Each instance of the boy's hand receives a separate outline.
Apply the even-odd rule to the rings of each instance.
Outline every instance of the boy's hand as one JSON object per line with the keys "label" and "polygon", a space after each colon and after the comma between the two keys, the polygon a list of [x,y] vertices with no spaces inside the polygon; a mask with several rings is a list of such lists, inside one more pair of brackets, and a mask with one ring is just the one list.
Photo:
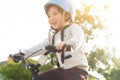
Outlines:
{"label": "boy's hand", "polygon": [[13,61],[13,58],[11,54],[8,56],[8,61]]}
{"label": "boy's hand", "polygon": [[66,51],[66,47],[65,46],[66,46],[67,46],[67,42],[63,41],[61,42],[57,45],[56,46],[57,51],[58,50],[62,50],[63,48],[64,46],[65,48],[64,49],[64,51]]}

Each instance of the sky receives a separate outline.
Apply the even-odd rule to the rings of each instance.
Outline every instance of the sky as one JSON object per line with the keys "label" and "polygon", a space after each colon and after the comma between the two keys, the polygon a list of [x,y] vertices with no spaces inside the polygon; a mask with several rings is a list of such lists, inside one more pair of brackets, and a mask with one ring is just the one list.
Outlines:
{"label": "sky", "polygon": [[9,54],[13,54],[18,52],[21,49],[25,49],[33,46],[41,42],[47,37],[48,33],[47,33],[49,29],[49,25],[48,23],[46,14],[45,14],[43,5],[45,4],[45,0],[0,0],[0,61],[8,60],[7,59],[9,55]]}
{"label": "sky", "polygon": [[[46,0],[0,0],[0,62],[3,61],[7,60],[9,54],[13,54],[18,52],[21,49],[25,49],[33,46],[41,42],[47,37],[49,28],[49,24],[48,23],[46,14],[45,14],[43,5],[45,4]],[[120,14],[117,9],[119,8],[119,6],[118,2],[115,2],[118,0],[114,0],[113,4],[111,1],[111,12],[108,17],[109,17],[109,30],[113,35],[112,40],[114,45],[117,49],[118,53],[119,51],[120,45],[119,40],[120,42],[120,37],[118,37],[120,33],[119,29],[117,28],[120,26],[119,21],[118,15]],[[90,3],[90,1],[96,4],[98,6],[104,2],[106,1],[96,0],[93,2],[93,0],[84,0],[87,1]],[[74,1],[76,0],[72,0]],[[77,4],[77,1],[76,2]]]}

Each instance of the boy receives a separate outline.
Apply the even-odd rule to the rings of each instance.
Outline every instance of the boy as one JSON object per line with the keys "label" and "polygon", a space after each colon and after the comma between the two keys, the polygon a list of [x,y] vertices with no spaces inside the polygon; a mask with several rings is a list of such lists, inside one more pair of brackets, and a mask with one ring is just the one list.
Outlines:
{"label": "boy", "polygon": [[[64,49],[64,52],[57,52],[55,53],[57,57],[59,65],[59,67],[55,69],[47,71],[38,75],[37,80],[86,80],[88,79],[88,75],[87,71],[88,65],[86,57],[84,53],[84,33],[80,26],[76,24],[72,23],[72,18],[73,12],[72,7],[69,1],[67,0],[49,0],[45,5],[44,7],[46,14],[48,17],[48,21],[50,25],[50,29],[48,39],[47,39],[42,43],[35,46],[27,50],[21,50],[22,53],[25,53],[25,55],[24,57],[26,58],[32,54],[39,55],[41,55],[40,59],[38,61],[39,64],[42,65],[46,62],[47,58],[44,54],[45,53],[45,49],[44,51],[43,48],[49,45],[51,45],[55,46],[56,49],[59,50],[63,49],[64,46],[66,46]],[[63,56],[63,53],[65,57],[68,56],[72,56],[70,57],[65,59],[61,56]],[[68,47],[70,45],[71,50],[67,50],[67,45]]]}

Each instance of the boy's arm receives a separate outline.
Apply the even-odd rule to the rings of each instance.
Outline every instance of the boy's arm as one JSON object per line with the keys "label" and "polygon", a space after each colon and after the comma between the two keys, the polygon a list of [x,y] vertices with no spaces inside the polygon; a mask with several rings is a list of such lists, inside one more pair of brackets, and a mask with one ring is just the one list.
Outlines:
{"label": "boy's arm", "polygon": [[48,40],[44,40],[44,42],[34,46],[30,48],[21,50],[21,52],[25,54],[24,58],[26,58],[40,55],[44,54],[45,50],[44,49],[45,46],[50,45],[49,41]]}
{"label": "boy's arm", "polygon": [[68,44],[72,46],[73,49],[76,49],[82,46],[84,42],[84,33],[82,29],[79,25],[75,24],[73,24],[72,26],[71,24],[71,29],[70,30],[72,35],[71,39],[67,40]]}

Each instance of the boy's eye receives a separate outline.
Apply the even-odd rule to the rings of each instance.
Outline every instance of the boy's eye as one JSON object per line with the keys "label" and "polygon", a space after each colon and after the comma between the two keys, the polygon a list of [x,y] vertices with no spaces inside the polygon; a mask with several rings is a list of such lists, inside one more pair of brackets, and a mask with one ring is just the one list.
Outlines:
{"label": "boy's eye", "polygon": [[57,15],[57,13],[52,14],[55,15]]}
{"label": "boy's eye", "polygon": [[55,13],[51,15],[47,15],[49,19],[51,16],[55,16],[59,14]]}
{"label": "boy's eye", "polygon": [[47,15],[48,18],[50,18],[50,15]]}

